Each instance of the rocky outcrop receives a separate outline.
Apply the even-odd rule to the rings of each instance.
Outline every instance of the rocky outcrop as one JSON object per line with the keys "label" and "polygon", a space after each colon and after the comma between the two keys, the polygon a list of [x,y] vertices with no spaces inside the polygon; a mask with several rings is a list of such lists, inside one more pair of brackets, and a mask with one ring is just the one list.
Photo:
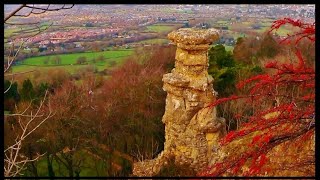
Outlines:
{"label": "rocky outcrop", "polygon": [[139,162],[134,164],[133,174],[137,176],[152,176],[158,173],[164,165],[168,163],[170,159],[174,159],[175,164],[180,165],[188,166],[197,172],[207,167],[209,161],[215,154],[217,149],[218,139],[226,133],[225,126],[225,119],[216,117],[216,109],[207,107],[210,103],[214,101],[216,97],[216,93],[213,88],[213,78],[207,73],[208,65],[208,52],[209,44],[217,40],[219,36],[217,30],[213,29],[204,30],[185,28],[169,33],[168,38],[177,45],[175,67],[171,72],[163,76],[163,88],[167,93],[165,113],[161,121],[165,124],[165,139],[164,150],[160,153],[156,159]]}

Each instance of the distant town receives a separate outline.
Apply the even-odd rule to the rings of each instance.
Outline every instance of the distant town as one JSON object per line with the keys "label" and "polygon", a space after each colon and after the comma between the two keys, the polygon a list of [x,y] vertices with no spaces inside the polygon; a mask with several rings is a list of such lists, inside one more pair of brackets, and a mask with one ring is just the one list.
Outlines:
{"label": "distant town", "polygon": [[[225,44],[231,46],[235,44],[237,37],[264,31],[270,26],[273,20],[285,17],[292,17],[303,20],[305,22],[314,22],[315,16],[315,5],[76,5],[71,9],[63,11],[49,12],[45,14],[24,18],[24,22],[40,21],[44,29],[52,23],[51,28],[38,35],[30,37],[29,31],[31,27],[23,27],[5,24],[5,43],[18,45],[22,41],[26,42],[25,50],[32,54],[38,55],[52,53],[61,53],[90,50],[95,46],[99,46],[100,50],[105,50],[109,47],[124,47],[129,48],[138,45],[134,43],[142,40],[159,38],[166,39],[166,34],[175,29],[183,27],[189,27],[208,28],[213,27],[221,30],[222,34],[219,43]],[[5,12],[8,12],[15,6],[9,5],[5,5]],[[92,41],[96,44],[92,46]]]}

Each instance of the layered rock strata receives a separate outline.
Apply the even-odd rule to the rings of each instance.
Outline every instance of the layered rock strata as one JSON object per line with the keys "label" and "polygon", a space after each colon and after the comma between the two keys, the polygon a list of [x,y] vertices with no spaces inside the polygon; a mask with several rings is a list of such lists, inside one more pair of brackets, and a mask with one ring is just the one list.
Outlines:
{"label": "layered rock strata", "polygon": [[167,37],[177,45],[175,67],[170,73],[164,75],[162,79],[164,83],[163,88],[167,93],[165,112],[162,121],[165,125],[165,139],[164,150],[160,153],[156,159],[139,162],[134,164],[133,174],[137,176],[153,176],[157,174],[164,165],[168,164],[169,160],[173,158],[176,165],[181,165],[188,166],[197,172],[203,170],[208,164],[214,155],[217,149],[217,140],[226,133],[225,126],[225,119],[216,117],[216,109],[207,107],[210,103],[214,101],[216,97],[216,93],[213,88],[213,78],[207,73],[208,65],[208,45],[219,38],[218,30],[210,29],[205,30],[199,29],[184,28],[170,33]]}

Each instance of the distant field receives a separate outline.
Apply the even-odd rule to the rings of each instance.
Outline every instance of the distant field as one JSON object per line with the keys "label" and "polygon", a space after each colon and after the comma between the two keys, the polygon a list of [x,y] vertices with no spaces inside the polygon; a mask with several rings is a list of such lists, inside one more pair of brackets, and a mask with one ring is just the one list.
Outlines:
{"label": "distant field", "polygon": [[61,59],[61,65],[65,65],[76,64],[77,59],[80,57],[86,57],[88,62],[94,58],[98,58],[101,54],[102,55],[107,59],[117,58],[124,57],[125,57],[131,54],[132,52],[132,50],[115,50],[117,51],[112,51],[94,52],[76,53],[70,54],[52,55],[46,56],[32,57],[27,59],[23,61],[23,64],[28,65],[47,65],[43,62],[47,59],[49,59],[48,65],[55,65],[49,60],[52,59],[54,58],[52,57],[59,56]]}
{"label": "distant field", "polygon": [[[275,32],[279,35],[281,36],[285,36],[289,33],[290,34],[294,32],[294,29],[290,29],[290,27],[282,27],[280,28],[276,31],[272,31]],[[253,31],[261,33],[263,33],[271,29],[271,23],[270,26],[264,26],[259,29],[253,30]]]}
{"label": "distant field", "polygon": [[159,33],[166,32],[173,30],[176,26],[175,24],[154,24],[156,25],[151,25],[146,27],[148,31],[151,31]]}
{"label": "distant field", "polygon": [[13,66],[12,68],[12,72],[14,73],[32,71],[38,70],[43,71],[47,71],[51,69],[63,69],[72,74],[76,73],[79,69],[85,68],[90,66],[93,65],[97,68],[98,71],[101,71],[107,68],[111,68],[111,63],[109,62],[114,61],[115,63],[115,67],[119,66],[120,65],[124,63],[125,57],[123,58],[115,58],[107,60],[103,63],[88,64],[78,65],[60,65],[54,66],[56,65],[48,66],[44,66],[26,65],[21,65]]}
{"label": "distant field", "polygon": [[[78,58],[81,57],[86,57],[87,59],[87,63],[90,64],[94,64],[98,69],[100,71],[111,66],[110,62],[114,61],[116,66],[122,63],[125,58],[129,56],[133,53],[133,49],[129,49],[127,50],[116,50],[112,51],[94,52],[79,53],[69,54],[54,55],[34,57],[29,58],[25,60],[24,61],[22,65],[19,65],[13,66],[13,72],[19,72],[35,70],[36,69],[47,70],[51,68],[63,68],[69,72],[73,73],[80,68],[88,66],[87,64],[81,65],[77,65],[76,63]],[[59,56],[61,59],[61,64],[57,65],[52,63],[51,61],[55,56]],[[105,61],[93,63],[92,60],[93,58],[97,59],[102,54],[105,58]],[[48,64],[44,64],[45,60],[48,60]]]}
{"label": "distant field", "polygon": [[191,10],[185,10],[181,12],[184,12],[182,13],[193,14],[193,11]]}
{"label": "distant field", "polygon": [[228,24],[230,22],[225,20],[224,20],[220,20],[215,23],[222,24]]}
{"label": "distant field", "polygon": [[243,33],[235,32],[231,30],[228,30],[227,33],[228,35],[232,36],[235,40],[239,37],[243,37],[246,35]]}
{"label": "distant field", "polygon": [[170,8],[165,8],[161,11],[168,13],[176,13],[177,11],[177,10]]}
{"label": "distant field", "polygon": [[[34,26],[30,26],[30,27],[13,28],[7,29],[9,28],[5,29],[4,30],[4,37],[6,38],[17,35],[23,35],[24,37],[36,34],[37,32],[38,34],[38,28]],[[46,24],[42,24],[44,25],[40,26],[40,30],[44,30],[49,26]]]}
{"label": "distant field", "polygon": [[63,69],[67,71],[68,72],[73,73],[80,68],[88,66],[86,65],[76,65],[70,66],[72,65],[58,66],[38,66],[22,65],[12,66],[12,72],[14,73],[23,72],[39,70],[42,71],[48,71],[50,69]]}
{"label": "distant field", "polygon": [[243,22],[242,23],[242,24],[247,25],[251,25],[253,23],[251,22],[245,21]]}
{"label": "distant field", "polygon": [[279,35],[282,36],[286,36],[288,34],[292,34],[296,29],[297,31],[297,29],[291,26],[284,26],[280,28],[276,31],[272,31],[275,32]]}
{"label": "distant field", "polygon": [[271,27],[272,23],[273,22],[265,22],[267,21],[259,23],[263,26],[267,27]]}
{"label": "distant field", "polygon": [[[261,33],[263,33],[269,30],[270,30],[273,21],[275,20],[269,19],[263,19],[259,22],[258,22],[261,26],[261,28],[259,29],[251,29],[251,27],[254,23],[255,22],[248,21],[244,21],[238,24],[237,26],[240,26],[244,28],[248,28],[254,32]],[[277,34],[279,34],[281,36],[285,36],[289,33],[291,33],[295,30],[290,26],[284,26],[277,30]],[[222,21],[217,21],[220,22],[224,22]]]}
{"label": "distant field", "polygon": [[9,37],[15,32],[19,31],[19,29],[17,28],[12,28],[8,29],[4,29],[4,37],[7,37],[5,38]]}
{"label": "distant field", "polygon": [[[231,51],[232,54],[234,47],[235,46],[222,45],[224,46],[226,51]],[[212,44],[210,47],[210,48],[216,46],[216,44]]]}
{"label": "distant field", "polygon": [[137,42],[134,43],[145,44],[165,44],[171,42],[167,39],[163,39],[158,38],[154,39],[150,39]]}
{"label": "distant field", "polygon": [[232,46],[224,45],[226,50],[227,51],[231,51],[232,52],[234,48],[234,46]]}

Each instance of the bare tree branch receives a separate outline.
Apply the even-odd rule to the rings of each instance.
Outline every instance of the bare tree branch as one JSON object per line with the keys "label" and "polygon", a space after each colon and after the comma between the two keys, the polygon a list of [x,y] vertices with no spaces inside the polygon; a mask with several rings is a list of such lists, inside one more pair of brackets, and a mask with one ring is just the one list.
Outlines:
{"label": "bare tree branch", "polygon": [[[26,113],[30,108],[32,104],[31,101],[29,105],[23,112],[19,112],[14,114],[7,114],[4,116],[11,116],[18,117],[18,120],[22,133],[15,138],[15,143],[4,150],[5,159],[4,160],[4,177],[14,177],[21,174],[21,173],[24,168],[26,163],[38,160],[42,155],[37,155],[37,157],[30,159],[20,154],[24,140],[31,134],[36,130],[48,119],[54,115],[51,110],[50,101],[48,103],[48,107],[43,106],[48,95],[48,90],[47,90],[43,99],[40,104],[35,113],[31,112],[28,116]],[[4,24],[11,25],[34,25],[35,28],[28,29],[28,33],[37,32],[31,35],[29,34],[25,37],[19,37],[21,42],[17,50],[15,52],[15,44],[12,40],[12,46],[10,47],[7,61],[4,65],[4,73],[7,73],[16,59],[21,49],[28,40],[33,37],[41,33],[51,27],[53,23],[43,29],[41,28],[45,26],[37,25],[41,22],[18,23],[6,22],[11,18],[15,16],[26,17],[30,16],[32,14],[42,14],[49,11],[57,11],[65,9],[71,9],[74,5],[67,7],[63,6],[59,8],[50,8],[50,3],[46,8],[36,7],[34,5],[30,6],[26,4],[22,4],[21,6],[10,13],[4,19]],[[11,76],[10,86],[4,92],[4,93],[8,92],[12,85],[14,79],[14,75],[31,72],[33,71],[27,71],[27,72],[7,74],[4,76]],[[24,15],[18,14],[24,8],[31,9],[29,13]],[[49,109],[48,115],[41,114],[39,113],[44,107]],[[23,117],[26,118],[30,118],[24,124],[21,118]],[[35,122],[36,118],[40,118],[40,122]],[[40,10],[40,12],[35,12],[35,10]],[[32,123],[34,127],[30,127]]]}
{"label": "bare tree branch", "polygon": [[[50,9],[50,4],[46,7],[48,8],[35,7],[34,4],[31,6],[30,6],[26,4],[22,4],[21,6],[12,12],[6,17],[4,19],[4,23],[7,23],[7,20],[14,16],[21,17],[27,17],[31,15],[32,14],[41,14],[45,13],[49,11],[56,11],[69,9],[73,8],[74,4],[73,4],[69,7],[65,7],[65,3],[62,7],[58,8],[54,8]],[[22,8],[27,8],[31,9],[29,13],[28,14],[20,15],[22,14],[17,14]],[[34,10],[41,10],[41,12],[34,12]],[[13,24],[15,23],[10,23]]]}
{"label": "bare tree branch", "polygon": [[6,21],[16,14],[16,13],[26,6],[26,4],[22,4],[21,6],[12,12],[6,17],[4,19],[4,23],[6,23]]}
{"label": "bare tree branch", "polygon": [[27,5],[26,6],[26,7],[35,9],[39,10],[48,11],[56,11],[69,9],[73,8],[74,4],[73,4],[69,7],[65,7],[65,4],[60,8],[49,9],[50,4],[45,10],[45,8],[35,7],[31,7]]}
{"label": "bare tree branch", "polygon": [[[27,162],[35,161],[40,157],[44,155],[40,155],[33,159],[29,159],[25,157],[21,157],[20,152],[20,151],[22,147],[22,142],[32,133],[37,129],[48,119],[53,116],[49,103],[49,114],[39,123],[34,127],[30,129],[28,129],[30,125],[35,119],[44,116],[42,115],[38,115],[44,104],[47,97],[48,91],[46,91],[44,98],[41,102],[39,107],[34,115],[32,115],[32,111],[30,115],[25,117],[30,117],[30,120],[24,125],[21,120],[20,116],[24,116],[25,111],[32,105],[30,104],[23,113],[17,114],[14,115],[19,117],[19,124],[22,131],[22,134],[16,138],[16,143],[10,146],[6,149],[4,151],[5,156],[4,163],[5,163],[4,168],[4,174],[6,177],[13,176],[13,177],[17,175],[22,171],[24,167]],[[18,160],[19,155],[23,160]]]}
{"label": "bare tree branch", "polygon": [[12,76],[9,87],[4,91],[4,94],[8,92],[10,89],[11,88],[14,77],[15,76]]}
{"label": "bare tree branch", "polygon": [[39,22],[35,22],[21,23],[14,23],[8,22],[4,22],[4,24],[11,25],[22,25],[20,26],[29,25],[33,25],[41,23]]}
{"label": "bare tree branch", "polygon": [[36,71],[37,70],[29,70],[31,71],[27,71],[16,73],[7,74],[3,75],[6,77],[7,76],[14,76],[22,74],[24,74]]}

